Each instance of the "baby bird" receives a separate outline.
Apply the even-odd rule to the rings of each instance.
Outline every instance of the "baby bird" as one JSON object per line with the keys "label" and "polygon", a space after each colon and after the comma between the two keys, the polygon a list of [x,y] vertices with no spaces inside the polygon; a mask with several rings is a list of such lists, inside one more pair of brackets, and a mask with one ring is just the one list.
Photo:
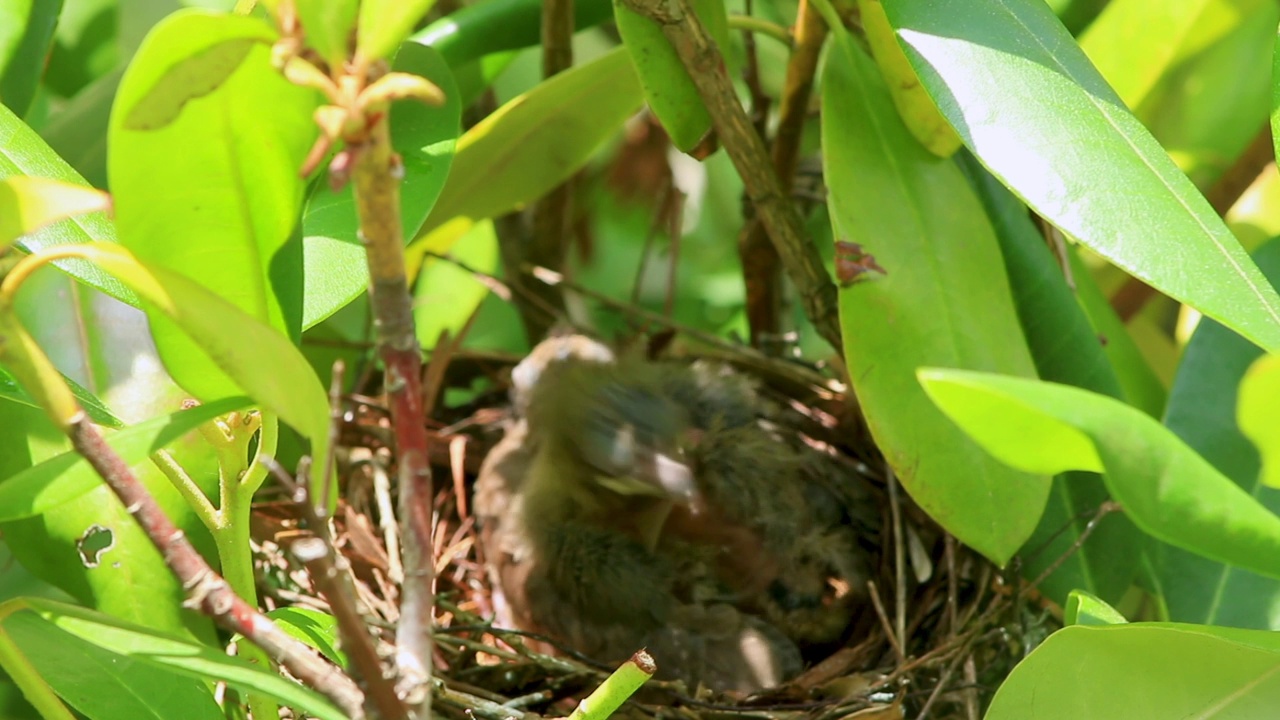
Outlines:
{"label": "baby bird", "polygon": [[843,575],[847,587],[862,587],[865,568],[857,548],[846,544],[839,522],[815,522],[835,504],[827,497],[808,497],[812,461],[761,426],[753,387],[741,377],[712,366],[618,360],[606,347],[579,335],[545,340],[513,372],[513,399],[517,415],[486,460],[476,484],[476,508],[486,560],[496,592],[500,622],[549,635],[601,661],[618,661],[646,645],[659,661],[660,675],[718,689],[753,692],[778,684],[801,669],[799,643],[837,640],[850,621],[853,603],[832,596],[829,578]]}

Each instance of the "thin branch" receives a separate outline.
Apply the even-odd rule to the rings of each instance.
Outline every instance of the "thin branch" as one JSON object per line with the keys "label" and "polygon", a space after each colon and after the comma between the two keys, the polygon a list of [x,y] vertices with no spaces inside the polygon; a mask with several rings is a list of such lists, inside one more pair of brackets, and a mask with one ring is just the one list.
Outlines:
{"label": "thin branch", "polygon": [[[300,471],[299,481],[295,482],[274,459],[267,458],[264,462],[268,469],[291,494],[314,536],[294,541],[290,550],[306,567],[336,621],[344,649],[355,671],[367,690],[366,700],[381,720],[408,720],[408,709],[396,695],[393,685],[384,677],[381,662],[369,634],[368,627],[356,608],[354,591],[348,573],[350,564],[334,547],[329,531],[326,506],[318,503],[310,496],[304,472]],[[335,367],[336,382],[340,384],[340,372]]]}
{"label": "thin branch", "polygon": [[[573,178],[571,177],[541,198],[533,209],[532,227],[533,236],[524,259],[545,266],[561,270],[564,264],[573,211]],[[541,26],[543,77],[549,78],[571,67],[573,63],[572,37],[574,30],[574,0],[543,0]],[[548,294],[542,298],[557,309],[563,308],[563,298],[557,297],[554,288],[543,287],[536,289]],[[537,342],[550,326],[541,324],[533,330],[539,334],[529,338],[531,343]]]}
{"label": "thin branch", "polygon": [[186,606],[199,609],[228,631],[241,634],[260,647],[301,681],[329,697],[344,713],[353,718],[364,718],[363,693],[340,669],[330,664],[308,647],[285,633],[269,619],[234,593],[228,583],[214,571],[194,548],[181,530],[176,527],[129,468],[81,412],[68,426],[67,431],[73,445],[106,482],[161,554],[166,564],[181,582],[187,597]]}
{"label": "thin branch", "polygon": [[354,154],[352,177],[361,237],[366,245],[370,282],[369,290],[379,354],[385,367],[384,385],[392,415],[399,474],[399,510],[402,532],[405,578],[402,588],[400,624],[397,629],[396,665],[400,676],[399,691],[421,719],[430,716],[432,596],[431,502],[432,484],[421,392],[421,353],[415,331],[412,302],[407,283],[400,212],[400,179],[404,170],[400,160],[392,150],[388,117],[385,106],[380,113],[370,108],[366,117],[367,126],[361,136],[345,138],[348,151]]}
{"label": "thin branch", "polygon": [[836,288],[828,274],[812,241],[804,235],[800,219],[771,166],[766,148],[739,102],[725,67],[724,59],[703,25],[691,9],[688,0],[624,0],[627,7],[659,23],[693,80],[712,118],[716,132],[744,182],[747,193],[776,248],[801,298],[806,314],[819,332],[839,353],[842,349],[838,318]]}
{"label": "thin branch", "polygon": [[[800,143],[808,113],[817,65],[827,32],[821,16],[811,8],[807,0],[801,0],[795,25],[795,45],[788,62],[784,86],[779,108],[779,123],[771,150],[771,159],[783,193],[791,194],[798,162]],[[770,242],[762,223],[748,223],[739,245],[747,293],[747,313],[753,346],[766,347],[766,341],[775,339],[781,332],[782,287],[778,252]]]}

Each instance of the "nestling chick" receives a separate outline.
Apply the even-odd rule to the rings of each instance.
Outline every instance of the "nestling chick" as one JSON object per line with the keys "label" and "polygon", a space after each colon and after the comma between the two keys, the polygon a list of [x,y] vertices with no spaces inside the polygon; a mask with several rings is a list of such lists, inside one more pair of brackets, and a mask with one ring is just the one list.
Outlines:
{"label": "nestling chick", "polygon": [[832,594],[832,577],[847,589],[864,586],[865,560],[827,497],[810,489],[815,474],[812,459],[759,424],[754,388],[744,378],[716,366],[618,360],[601,344],[574,335],[545,341],[513,372],[513,399],[519,415],[486,460],[476,486],[476,505],[487,562],[500,604],[499,619],[524,629],[542,632],[602,661],[618,661],[646,644],[658,660],[661,675],[715,688],[750,692],[773,686],[800,670],[797,642],[828,642],[841,637],[856,605]]}

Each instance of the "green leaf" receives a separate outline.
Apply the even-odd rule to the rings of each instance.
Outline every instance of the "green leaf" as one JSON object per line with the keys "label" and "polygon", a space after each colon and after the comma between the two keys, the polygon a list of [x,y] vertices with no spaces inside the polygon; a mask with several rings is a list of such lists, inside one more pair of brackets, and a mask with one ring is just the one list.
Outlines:
{"label": "green leaf", "polygon": [[[403,160],[404,170],[401,197],[402,226],[410,231],[422,225],[444,186],[452,165],[454,149],[460,131],[461,103],[452,72],[435,51],[422,45],[405,44],[396,56],[394,69],[427,78],[444,91],[445,103],[442,107],[433,107],[412,99],[392,102],[390,119],[393,147]],[[365,250],[357,235],[358,226],[352,188],[348,186],[338,193],[333,192],[324,178],[317,178],[307,199],[303,219],[305,276],[307,285],[303,309],[303,328],[312,327],[349,302],[368,287],[368,275]]]}
{"label": "green leaf", "polygon": [[[6,107],[0,105],[0,136],[5,139],[0,144],[0,179],[22,175],[52,179],[74,184],[87,185],[84,180],[50,149],[40,137]],[[102,213],[93,213],[50,225],[20,241],[18,245],[29,252],[52,247],[96,241],[115,241],[115,225]],[[139,300],[119,282],[90,263],[77,259],[55,261],[56,266],[86,284],[136,307]]]}
{"label": "green leaf", "polygon": [[[323,720],[344,720],[345,716],[317,692],[235,657],[227,656],[221,649],[197,644],[171,637],[85,609],[49,600],[25,599],[6,604],[11,613],[15,602],[36,612],[41,621],[69,637],[75,638],[113,665],[130,662],[166,672],[172,682],[178,678],[190,678],[199,681],[223,681],[240,691],[262,693]],[[4,623],[5,628],[19,616],[11,615]],[[152,694],[167,685],[153,685],[150,689]],[[188,717],[179,713],[163,717]]]}
{"label": "green leaf", "polygon": [[[305,187],[298,173],[317,131],[311,118],[317,94],[290,84],[270,64],[270,44],[275,32],[261,19],[188,10],[167,17],[150,32],[121,81],[111,119],[108,166],[120,241],[140,258],[194,278],[239,309],[294,338],[300,330],[302,294],[301,241],[294,233]],[[168,371],[185,388],[204,399],[239,394],[235,384],[166,318],[152,314],[153,336]],[[179,112],[171,122],[162,122],[170,112]]]}
{"label": "green leaf", "polygon": [[357,43],[357,53],[367,60],[375,60],[390,57],[434,4],[434,0],[363,0],[360,4]]}
{"label": "green leaf", "polygon": [[1142,410],[1153,417],[1160,417],[1163,413],[1168,393],[1156,372],[1147,361],[1125,323],[1121,320],[1095,280],[1089,268],[1082,260],[1076,246],[1066,246],[1066,254],[1078,301],[1088,318],[1123,389],[1123,397],[1129,404]]}
{"label": "green leaf", "polygon": [[472,226],[453,246],[452,257],[471,269],[466,269],[446,260],[428,258],[424,263],[414,290],[415,330],[420,343],[425,348],[434,348],[443,331],[456,338],[489,292],[489,288],[480,281],[471,270],[493,274],[498,268],[498,241],[492,222],[485,221]]}
{"label": "green leaf", "polygon": [[1251,440],[1262,454],[1262,482],[1270,488],[1280,488],[1280,423],[1276,423],[1276,408],[1280,406],[1280,355],[1273,355],[1257,360],[1246,374],[1240,388],[1238,417],[1241,431]]}
{"label": "green leaf", "polygon": [[1126,271],[1234,329],[1265,348],[1280,349],[1280,300],[1213,210],[1101,78],[1044,3],[1034,0],[885,0],[885,9],[924,85],[974,155],[1040,215]]}
{"label": "green leaf", "polygon": [[1136,623],[1101,627],[1075,625],[1056,632],[1019,664],[998,690],[985,717],[989,720],[1077,720],[1081,718],[1266,718],[1280,702],[1280,683],[1276,683],[1276,668],[1280,663],[1280,643],[1274,633],[1163,623]]}
{"label": "green leaf", "polygon": [[[97,610],[137,623],[204,642],[217,642],[212,622],[203,615],[182,610],[182,585],[166,566],[161,555],[111,490],[85,471],[89,490],[46,509],[41,515],[2,523],[0,529],[15,557],[33,574]],[[42,412],[14,403],[0,403],[0,426],[22,429],[21,442],[7,441],[0,458],[0,477],[9,478],[33,464],[70,450],[69,443]],[[174,486],[149,462],[134,465],[135,473],[163,510],[207,557],[212,555],[213,541]],[[175,438],[168,447],[171,455],[207,493],[216,484],[217,464],[207,461],[207,445],[197,433]],[[149,598],[148,603],[138,603],[139,596]]]}
{"label": "green leaf", "polygon": [[[41,514],[72,500],[101,485],[101,479],[79,452],[67,451],[6,479],[0,485],[0,523]],[[216,417],[248,406],[249,400],[238,396],[152,419],[106,436],[107,442],[126,464],[131,466],[144,461],[153,453],[167,446],[188,432]]]}
{"label": "green leaf", "polygon": [[[267,411],[274,413],[310,440],[316,457],[324,457],[328,422],[328,398],[314,372],[294,345],[276,330],[239,309],[203,286],[157,265],[138,261],[118,246],[98,244],[84,247],[84,255],[116,276],[152,305],[151,310],[161,312],[183,330],[236,384]],[[222,397],[226,389],[220,382],[204,388],[197,384],[205,393],[194,392],[200,400],[209,402]]]}
{"label": "green leaf", "polygon": [[355,28],[359,6],[359,0],[297,0],[294,4],[308,44],[333,68],[341,68],[350,56],[350,43],[352,32]]}
{"label": "green leaf", "polygon": [[1270,104],[1271,80],[1266,72],[1241,72],[1242,68],[1266,68],[1271,58],[1276,28],[1280,20],[1280,6],[1268,0],[1217,0],[1209,6],[1188,40],[1190,56],[1178,61],[1162,78],[1140,106],[1132,106],[1136,115],[1199,188],[1207,188],[1222,177],[1265,125]]}
{"label": "green leaf", "polygon": [[[1203,318],[1186,345],[1169,398],[1164,425],[1221,472],[1274,513],[1280,512],[1280,492],[1260,485],[1258,452],[1237,427],[1237,391],[1251,364],[1263,353],[1258,347],[1211,319]],[[1169,620],[1262,629],[1280,629],[1280,620],[1274,612],[1275,597],[1280,596],[1280,582],[1170,546],[1161,546],[1155,557],[1155,569]],[[1273,282],[1280,280],[1280,242],[1269,242],[1254,253],[1255,262]]]}
{"label": "green leaf", "polygon": [[[664,35],[658,23],[628,8],[623,0],[613,0],[616,25],[634,65],[648,103],[677,148],[686,152],[693,150],[712,129],[711,118],[692,79],[671,43]],[[728,18],[723,0],[692,0],[690,5],[722,53],[728,48]]]}
{"label": "green leaf", "polygon": [[429,232],[457,217],[476,221],[494,217],[540,197],[575,173],[607,138],[613,135],[640,106],[642,94],[634,71],[624,49],[620,48],[594,61],[563,72],[510,101],[466,132],[458,143],[451,173],[435,206],[413,240],[419,243]]}
{"label": "green leaf", "polygon": [[[1014,197],[965,150],[958,158],[986,209],[1000,243],[1020,322],[1040,378],[1072,385],[1120,398],[1121,387],[1093,328],[1064,277],[1064,271],[1033,224],[1024,205]],[[1118,602],[1131,584],[1140,554],[1141,535],[1123,513],[1111,513],[1097,521],[1086,543],[1079,544],[1100,506],[1110,498],[1102,478],[1094,473],[1072,472],[1055,476],[1045,513],[1028,542],[1023,564],[1023,576],[1034,580],[1052,565],[1058,567],[1039,585],[1039,590],[1060,603],[1074,589],[1086,590],[1110,602]]]}
{"label": "green leaf", "polygon": [[[120,428],[122,424],[102,403],[100,399],[79,384],[63,375],[63,379],[70,387],[74,396],[93,422],[111,428]],[[5,368],[0,367],[0,399],[16,402],[34,408],[40,408],[39,403],[26,392],[14,379]]]}
{"label": "green leaf", "polygon": [[77,710],[95,720],[167,720],[174,718],[208,719],[221,717],[221,712],[208,687],[198,679],[178,676],[150,664],[104,650],[62,629],[31,612],[18,612],[5,619],[2,628],[60,697]]}
{"label": "green leaf", "polygon": [[22,236],[34,232],[53,222],[91,212],[106,211],[111,203],[106,194],[80,184],[73,184],[54,180],[16,175],[0,181],[0,249]]}
{"label": "green leaf", "polygon": [[[467,5],[432,23],[411,37],[409,41],[429,46],[438,51],[455,71],[485,56],[534,46],[540,44],[541,0],[481,0]],[[612,16],[612,0],[574,0],[575,28],[579,30],[598,25]]]}
{"label": "green leaf", "polygon": [[996,239],[986,216],[956,167],[929,154],[903,126],[877,68],[846,32],[835,30],[822,79],[824,170],[829,189],[829,205],[836,239],[859,243],[886,271],[866,274],[840,292],[840,312],[849,374],[875,440],[914,499],[952,534],[1002,565],[1024,544],[1038,522],[1050,488],[1047,479],[1009,470],[983,452],[934,407],[916,383],[915,371],[922,365],[944,365],[1034,375],[1034,368],[1014,311],[1011,293],[1002,273],[989,271],[1002,265]]}
{"label": "green leaf", "polygon": [[1080,37],[1080,47],[1123,101],[1131,108],[1137,108],[1157,84],[1177,63],[1182,62],[1211,42],[1224,31],[1222,19],[1211,17],[1229,8],[1234,3],[1217,0],[1193,0],[1186,2],[1171,3],[1160,0],[1113,0]]}
{"label": "green leaf", "polygon": [[1219,561],[1280,579],[1280,519],[1149,416],[1117,400],[1064,385],[967,371],[922,369],[919,375],[927,393],[941,409],[991,454],[1012,466],[1030,472],[1059,472],[1069,470],[1103,472],[1110,492],[1139,527],[1156,538]]}
{"label": "green leaf", "polygon": [[266,613],[283,631],[320,652],[331,661],[345,668],[347,667],[347,658],[340,648],[340,641],[336,618],[331,615],[312,609],[300,607],[283,607]]}
{"label": "green leaf", "polygon": [[1070,593],[1064,609],[1064,625],[1114,625],[1123,624],[1128,622],[1123,615],[1108,604],[1095,596],[1087,592],[1077,590]]}
{"label": "green leaf", "polygon": [[62,0],[8,0],[0,5],[0,100],[17,115],[26,115],[42,75],[62,6]]}

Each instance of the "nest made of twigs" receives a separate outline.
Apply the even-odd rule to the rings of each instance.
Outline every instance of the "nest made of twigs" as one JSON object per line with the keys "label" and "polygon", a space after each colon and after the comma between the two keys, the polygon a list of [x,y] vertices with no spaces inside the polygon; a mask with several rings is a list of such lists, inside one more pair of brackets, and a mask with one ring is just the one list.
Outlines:
{"label": "nest made of twigs", "polygon": [[[643,694],[619,712],[637,716],[812,718],[979,718],[998,684],[1053,623],[1050,613],[1028,602],[1029,594],[982,557],[952,540],[911,501],[886,468],[837,369],[816,367],[724,344],[697,352],[660,349],[664,357],[710,357],[753,377],[785,413],[787,425],[813,446],[850,464],[880,498],[883,523],[879,569],[867,590],[873,603],[843,642],[808,652],[811,665],[798,677],[756,698],[731,697],[671,683],[651,682]],[[459,351],[429,364],[425,386],[432,415],[435,522],[434,545],[437,595],[436,676],[443,681],[435,709],[446,717],[515,718],[531,714],[563,716],[612,669],[556,644],[555,639],[493,628],[493,597],[469,501],[471,484],[486,453],[499,438],[507,409],[508,372],[519,358]],[[356,393],[346,397],[341,439],[344,493],[335,518],[337,545],[350,562],[362,611],[390,653],[397,613],[399,541],[391,511],[394,497],[388,414],[377,398]],[[277,549],[303,533],[296,511],[285,501],[264,500],[256,507],[254,529],[267,605],[299,605],[325,609],[304,569]],[[447,387],[473,388],[480,381],[489,385],[464,406],[448,407],[436,401]]]}

